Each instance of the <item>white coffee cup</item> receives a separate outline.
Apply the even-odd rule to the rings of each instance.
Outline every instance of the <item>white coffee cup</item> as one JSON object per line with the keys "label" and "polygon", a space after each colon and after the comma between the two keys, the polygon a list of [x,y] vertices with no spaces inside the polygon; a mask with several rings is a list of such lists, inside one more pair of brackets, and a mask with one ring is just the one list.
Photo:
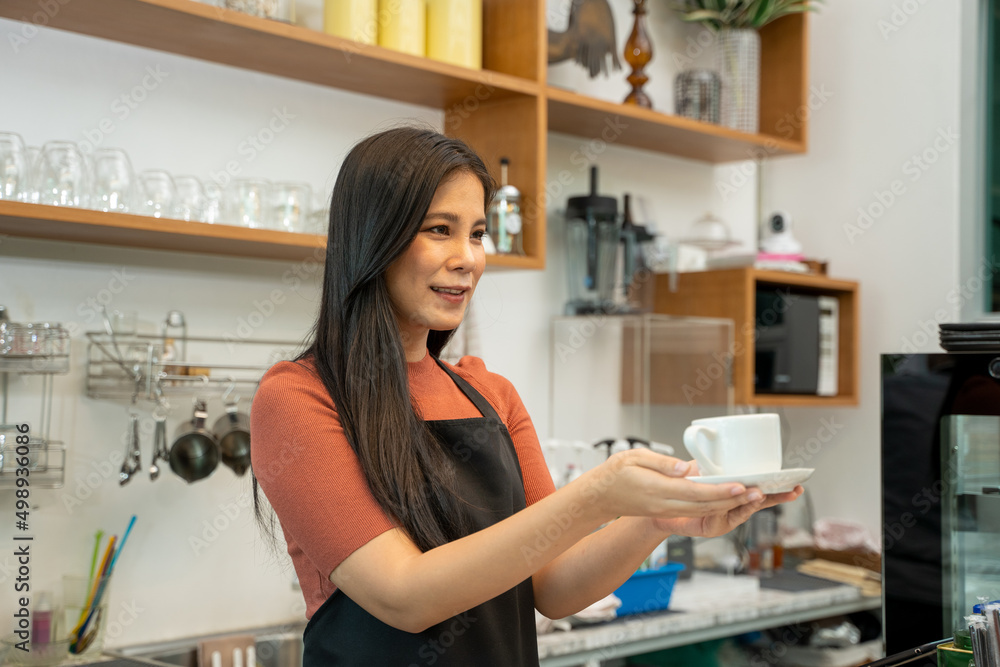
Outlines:
{"label": "white coffee cup", "polygon": [[780,422],[778,414],[756,414],[717,417],[694,420],[684,433],[683,438],[684,445],[697,462],[703,476],[751,474],[778,471],[782,468],[782,453]]}

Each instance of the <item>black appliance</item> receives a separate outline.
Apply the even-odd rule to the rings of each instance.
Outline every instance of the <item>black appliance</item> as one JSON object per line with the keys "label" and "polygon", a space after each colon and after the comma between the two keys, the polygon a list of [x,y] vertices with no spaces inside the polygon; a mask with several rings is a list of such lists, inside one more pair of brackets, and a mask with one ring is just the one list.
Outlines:
{"label": "black appliance", "polygon": [[[964,620],[981,594],[995,600],[1000,594],[1000,351],[989,353],[882,355],[882,410],[881,433],[884,629],[887,655],[949,636],[966,625]],[[912,664],[935,665],[933,659]]]}
{"label": "black appliance", "polygon": [[754,380],[756,394],[776,393],[787,394],[817,394],[819,383],[820,353],[820,296],[796,293],[785,287],[759,285],[756,292],[756,330]]}

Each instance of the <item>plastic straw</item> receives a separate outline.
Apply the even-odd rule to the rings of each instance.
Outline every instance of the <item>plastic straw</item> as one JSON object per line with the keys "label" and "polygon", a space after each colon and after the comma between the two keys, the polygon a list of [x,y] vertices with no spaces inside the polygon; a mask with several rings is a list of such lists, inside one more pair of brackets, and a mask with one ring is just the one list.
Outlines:
{"label": "plastic straw", "polygon": [[99,584],[108,565],[109,565],[116,540],[116,536],[112,536],[109,541],[102,558],[100,568],[91,582],[90,592],[83,608],[77,625],[71,634],[77,635],[85,622],[96,597],[100,586]]}
{"label": "plastic straw", "polygon": [[998,667],[1000,664],[1000,605],[996,604],[989,604],[984,607],[984,615],[986,616],[987,626],[991,650],[991,667]]}
{"label": "plastic straw", "polygon": [[73,632],[75,636],[71,648],[75,652],[101,602],[115,566],[136,521],[136,515],[132,515],[122,540],[117,543],[117,537],[113,536],[109,542],[102,564],[99,575],[94,582],[94,588],[87,606],[81,616],[81,621]]}
{"label": "plastic straw", "polygon": [[98,530],[95,535],[95,542],[88,577],[88,582],[93,580],[100,544],[104,534],[104,530]]}
{"label": "plastic straw", "polygon": [[976,667],[993,667],[990,662],[990,649],[986,621],[985,617],[978,615],[974,615],[967,618],[973,652],[973,659]]}
{"label": "plastic straw", "polygon": [[132,516],[119,546],[110,565],[108,574],[110,575],[132,530],[136,520],[136,515],[132,515]]}

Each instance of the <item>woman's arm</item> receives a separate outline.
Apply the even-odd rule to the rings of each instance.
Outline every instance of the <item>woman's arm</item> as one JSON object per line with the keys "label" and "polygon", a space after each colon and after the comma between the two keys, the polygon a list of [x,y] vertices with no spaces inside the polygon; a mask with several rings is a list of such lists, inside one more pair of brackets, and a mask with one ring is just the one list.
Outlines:
{"label": "woman's arm", "polygon": [[[576,576],[592,576],[600,563],[613,559],[614,538],[631,540],[649,552],[655,544],[653,533],[664,535],[662,526],[646,535],[636,520],[615,522],[604,538],[584,540],[601,525],[620,516],[649,517],[663,520],[684,517],[707,517],[724,514],[750,503],[750,492],[741,484],[703,485],[682,478],[688,466],[666,456],[640,449],[621,452],[577,480],[505,520],[469,536],[422,553],[401,529],[388,530],[356,550],[331,572],[330,580],[354,601],[388,625],[415,633],[501,594],[545,567],[579,542],[580,553],[553,571],[553,609],[565,606],[566,588],[585,583]],[[603,590],[622,573],[617,570],[610,576],[601,576],[596,586]],[[632,572],[636,563],[625,564],[619,570],[629,569],[622,579]],[[543,599],[543,614],[550,607]]]}
{"label": "woman's arm", "polygon": [[727,533],[747,520],[755,511],[797,498],[803,491],[801,485],[789,493],[764,496],[758,489],[750,489],[745,497],[750,501],[731,510],[698,518],[654,519],[643,517],[622,517],[586,537],[548,564],[532,577],[536,608],[549,618],[562,618],[578,611],[611,593],[634,573],[655,547],[672,534],[705,537],[713,537]]}

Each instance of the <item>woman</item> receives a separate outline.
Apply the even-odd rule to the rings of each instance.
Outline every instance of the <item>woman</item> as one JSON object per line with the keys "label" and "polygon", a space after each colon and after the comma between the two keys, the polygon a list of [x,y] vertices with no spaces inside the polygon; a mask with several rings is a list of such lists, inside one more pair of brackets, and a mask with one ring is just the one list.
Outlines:
{"label": "woman", "polygon": [[757,509],[796,498],[802,491],[766,497],[739,484],[702,485],[683,478],[697,472],[693,465],[645,450],[624,451],[555,492],[531,422],[512,385],[469,356],[453,367],[436,358],[450,335],[459,326],[484,268],[485,210],[495,186],[480,158],[462,142],[425,130],[400,127],[359,142],[346,158],[333,191],[322,300],[310,347],[294,362],[279,362],[263,377],[252,408],[254,492],[258,482],[279,520],[307,603],[304,664],[385,666],[428,664],[520,666],[538,664],[533,608],[551,618],[564,618],[612,592],[668,534],[721,535],[742,523]]}

